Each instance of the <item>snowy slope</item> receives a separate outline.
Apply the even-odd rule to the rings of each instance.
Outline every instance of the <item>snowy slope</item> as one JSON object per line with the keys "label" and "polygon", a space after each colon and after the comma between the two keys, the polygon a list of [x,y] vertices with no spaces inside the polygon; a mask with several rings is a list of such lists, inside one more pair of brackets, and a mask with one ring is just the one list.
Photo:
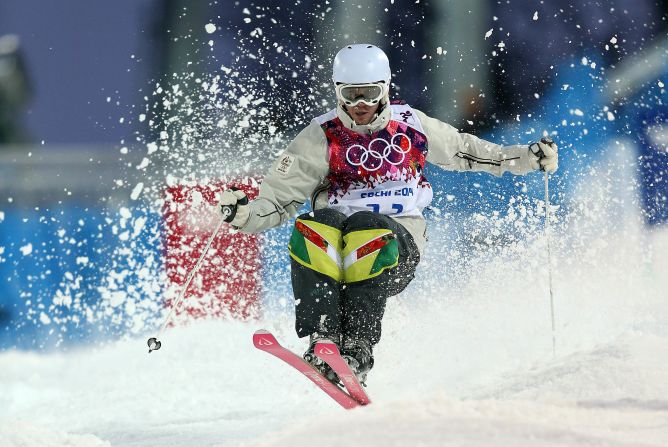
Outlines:
{"label": "snowy slope", "polygon": [[[170,332],[159,355],[145,353],[141,340],[121,343],[94,351],[46,356],[24,353],[5,353],[0,359],[2,370],[2,415],[5,422],[0,430],[0,445],[101,446],[198,445],[309,446],[317,439],[317,445],[341,445],[341,441],[381,446],[404,445],[566,446],[663,446],[668,439],[668,338],[630,332],[608,344],[533,366],[530,370],[489,378],[487,387],[463,399],[450,396],[448,383],[439,384],[438,374],[418,370],[402,379],[415,377],[430,384],[432,392],[419,392],[408,383],[397,396],[376,382],[369,388],[376,402],[370,407],[348,413],[338,408],[308,382],[250,347],[251,326],[208,323]],[[389,381],[392,369],[377,370],[378,382]],[[247,340],[245,347],[235,341]]]}

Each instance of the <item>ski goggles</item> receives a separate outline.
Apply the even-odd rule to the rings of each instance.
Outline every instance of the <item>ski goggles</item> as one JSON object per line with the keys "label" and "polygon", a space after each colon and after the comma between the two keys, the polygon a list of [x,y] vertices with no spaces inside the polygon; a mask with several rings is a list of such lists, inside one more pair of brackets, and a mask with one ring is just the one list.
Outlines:
{"label": "ski goggles", "polygon": [[362,102],[370,106],[378,103],[383,97],[385,93],[385,83],[369,83],[367,84],[340,84],[336,86],[337,97],[348,106],[354,106]]}

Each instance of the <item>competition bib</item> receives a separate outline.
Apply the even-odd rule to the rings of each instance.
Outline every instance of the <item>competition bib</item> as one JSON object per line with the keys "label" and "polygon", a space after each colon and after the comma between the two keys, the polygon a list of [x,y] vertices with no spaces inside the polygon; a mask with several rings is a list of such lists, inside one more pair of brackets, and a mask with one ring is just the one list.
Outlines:
{"label": "competition bib", "polygon": [[406,105],[392,105],[392,118],[386,128],[371,135],[359,134],[345,127],[335,114],[330,113],[320,118],[321,125],[326,135],[329,149],[330,169],[327,177],[330,184],[328,195],[329,207],[336,209],[347,215],[360,211],[370,211],[387,215],[404,216],[420,216],[423,210],[432,200],[431,187],[423,174],[427,151],[427,141],[418,119]]}

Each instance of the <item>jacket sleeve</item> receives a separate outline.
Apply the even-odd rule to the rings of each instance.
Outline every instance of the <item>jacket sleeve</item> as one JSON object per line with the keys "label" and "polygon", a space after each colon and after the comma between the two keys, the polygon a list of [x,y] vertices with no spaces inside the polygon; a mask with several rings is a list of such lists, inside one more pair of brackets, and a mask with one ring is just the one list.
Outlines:
{"label": "jacket sleeve", "polygon": [[418,110],[414,110],[420,120],[429,144],[428,161],[446,170],[467,171],[484,171],[500,177],[505,171],[515,174],[524,174],[534,170],[534,164],[537,158],[531,152],[528,145],[501,146],[481,139],[470,134],[460,133],[452,126],[430,117]]}
{"label": "jacket sleeve", "polygon": [[248,221],[238,229],[244,232],[254,233],[278,226],[290,218],[295,216],[300,208],[312,192],[327,174],[329,169],[326,138],[320,126],[316,121],[312,121],[307,127],[300,132],[273,164],[261,183],[258,197],[250,202],[250,213]]}

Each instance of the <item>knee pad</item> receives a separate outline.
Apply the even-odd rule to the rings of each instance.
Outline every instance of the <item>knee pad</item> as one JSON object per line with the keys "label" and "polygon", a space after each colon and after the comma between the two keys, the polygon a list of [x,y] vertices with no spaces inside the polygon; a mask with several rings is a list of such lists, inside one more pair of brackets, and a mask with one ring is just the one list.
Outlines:
{"label": "knee pad", "polygon": [[386,229],[364,229],[366,230],[353,231],[343,235],[343,275],[346,283],[350,283],[360,281],[378,276],[387,270],[397,266],[399,259],[399,249],[395,234],[391,231]]}
{"label": "knee pad", "polygon": [[325,224],[311,220],[299,218],[297,220],[288,246],[291,258],[296,262],[310,269],[331,277],[337,281],[342,279],[342,270],[341,251],[342,239],[340,230]]}

